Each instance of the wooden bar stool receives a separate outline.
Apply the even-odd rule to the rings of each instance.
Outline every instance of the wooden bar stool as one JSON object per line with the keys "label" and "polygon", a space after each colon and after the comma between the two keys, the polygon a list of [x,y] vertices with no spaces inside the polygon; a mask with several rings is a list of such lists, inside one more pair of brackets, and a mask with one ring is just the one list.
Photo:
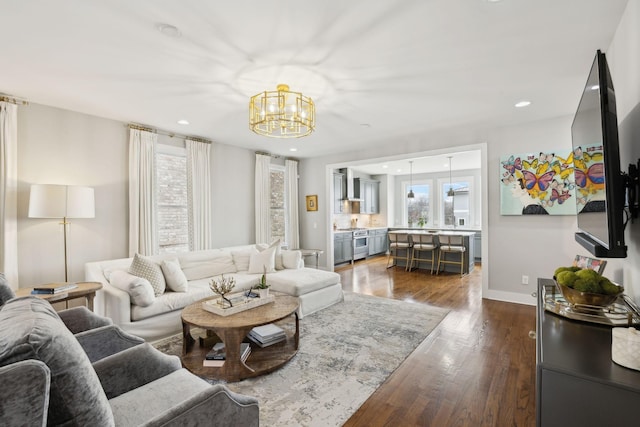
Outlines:
{"label": "wooden bar stool", "polygon": [[[464,245],[464,238],[462,235],[448,234],[441,234],[438,236],[440,243],[439,250],[437,274],[439,274],[441,264],[451,264],[460,265],[460,271],[461,277],[463,276],[464,260],[466,249]],[[460,254],[460,261],[446,259],[446,254],[449,253]]]}
{"label": "wooden bar stool", "polygon": [[[435,263],[435,254],[438,244],[434,234],[415,234],[411,236],[413,245],[410,266],[410,271],[413,270],[414,262],[418,263],[415,269],[419,269],[420,261],[429,262],[431,267],[429,271],[433,274]],[[431,257],[425,257],[428,253]]]}
{"label": "wooden bar stool", "polygon": [[[412,239],[410,234],[406,233],[391,232],[388,233],[389,239],[389,252],[387,264],[387,268],[392,266],[396,266],[396,259],[400,258],[405,260],[405,271],[409,270],[411,250],[412,246]],[[399,255],[400,251],[404,251],[405,255]],[[393,257],[393,264],[389,266],[389,264]]]}

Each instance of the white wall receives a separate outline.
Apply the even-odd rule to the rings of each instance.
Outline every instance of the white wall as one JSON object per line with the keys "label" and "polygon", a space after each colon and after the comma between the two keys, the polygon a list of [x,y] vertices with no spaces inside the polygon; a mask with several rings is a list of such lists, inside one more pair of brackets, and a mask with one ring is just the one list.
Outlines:
{"label": "white wall", "polygon": [[[41,105],[19,106],[18,119],[18,218],[18,263],[20,288],[64,279],[63,236],[59,221],[27,218],[30,185],[36,183],[48,183],[91,186],[95,188],[96,218],[72,220],[69,235],[69,280],[84,280],[84,262],[128,257],[128,130],[125,123]],[[214,143],[212,148],[213,242],[215,247],[247,244],[254,242],[254,153],[250,150]],[[160,135],[159,142],[173,143],[169,137]]]}

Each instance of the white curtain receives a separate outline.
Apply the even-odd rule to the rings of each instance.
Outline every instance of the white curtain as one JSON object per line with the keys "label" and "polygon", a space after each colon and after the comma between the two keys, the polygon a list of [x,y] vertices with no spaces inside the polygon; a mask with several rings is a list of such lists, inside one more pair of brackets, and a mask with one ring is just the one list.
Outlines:
{"label": "white curtain", "polygon": [[289,249],[299,248],[299,226],[298,179],[298,161],[286,159],[285,162],[285,193],[287,196],[286,214],[287,222],[287,244]]}
{"label": "white curtain", "polygon": [[2,225],[0,229],[0,272],[4,272],[6,279],[13,289],[18,289],[17,230],[17,105],[0,100],[0,221]]}
{"label": "white curtain", "polygon": [[130,128],[129,168],[129,255],[133,256],[136,252],[143,255],[151,255],[156,254],[158,250],[155,230],[156,226],[155,165],[155,155],[157,140],[157,134],[148,131]]}
{"label": "white curtain", "polygon": [[256,243],[268,243],[271,235],[270,206],[271,193],[270,186],[270,156],[256,153],[255,178],[255,223]]}
{"label": "white curtain", "polygon": [[190,250],[197,250],[210,249],[212,246],[212,234],[211,225],[212,221],[211,202],[211,161],[210,157],[211,147],[210,143],[195,141],[186,139],[187,161],[189,225],[190,241]]}

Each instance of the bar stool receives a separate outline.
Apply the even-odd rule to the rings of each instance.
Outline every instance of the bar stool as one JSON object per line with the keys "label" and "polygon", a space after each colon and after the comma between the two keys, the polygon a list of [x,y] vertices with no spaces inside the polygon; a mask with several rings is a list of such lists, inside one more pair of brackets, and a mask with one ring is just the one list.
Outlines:
{"label": "bar stool", "polygon": [[[415,234],[411,236],[413,244],[410,265],[410,271],[413,270],[414,261],[418,263],[416,269],[419,269],[420,261],[429,262],[431,267],[430,271],[432,275],[435,265],[435,252],[438,247],[438,243],[435,238],[435,234]],[[426,257],[427,252],[431,257]],[[425,256],[424,259],[420,256]]]}
{"label": "bar stool", "polygon": [[[439,249],[438,263],[437,274],[439,274],[441,264],[451,264],[460,265],[460,271],[461,277],[463,276],[464,260],[466,249],[464,245],[464,239],[462,235],[450,234],[440,234],[439,237],[440,244]],[[446,253],[460,254],[460,261],[446,259]],[[443,260],[443,254],[445,255]]]}
{"label": "bar stool", "polygon": [[[395,232],[388,232],[389,240],[389,253],[387,263],[387,267],[396,266],[396,259],[400,258],[405,260],[405,271],[409,270],[410,259],[412,244],[412,238],[409,233]],[[399,253],[400,251],[404,251],[405,255],[400,257]],[[393,264],[389,266],[389,264],[393,257]]]}

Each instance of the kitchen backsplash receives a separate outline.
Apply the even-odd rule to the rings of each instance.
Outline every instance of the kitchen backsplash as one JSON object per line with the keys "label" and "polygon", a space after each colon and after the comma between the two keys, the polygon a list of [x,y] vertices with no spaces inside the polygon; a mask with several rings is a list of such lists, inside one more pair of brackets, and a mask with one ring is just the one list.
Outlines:
{"label": "kitchen backsplash", "polygon": [[334,228],[339,229],[343,229],[355,227],[382,227],[386,225],[386,219],[379,215],[355,214],[333,214],[333,220]]}

